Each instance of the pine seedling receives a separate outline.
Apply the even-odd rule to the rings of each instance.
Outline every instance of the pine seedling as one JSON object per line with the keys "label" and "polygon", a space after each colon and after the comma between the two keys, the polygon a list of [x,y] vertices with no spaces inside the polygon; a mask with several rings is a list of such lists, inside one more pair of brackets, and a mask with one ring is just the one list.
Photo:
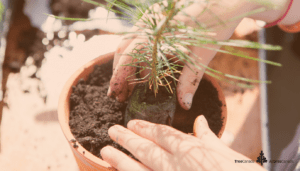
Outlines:
{"label": "pine seedling", "polygon": [[[217,79],[225,81],[243,87],[252,88],[249,84],[237,82],[238,81],[257,83],[271,83],[271,81],[266,81],[254,80],[236,76],[220,72],[202,64],[200,58],[189,49],[189,46],[195,46],[215,51],[265,63],[277,66],[281,66],[281,64],[274,62],[253,57],[236,50],[235,47],[251,48],[269,50],[281,50],[280,46],[269,45],[243,40],[235,40],[219,41],[214,38],[214,32],[219,29],[230,26],[232,22],[252,14],[262,12],[266,10],[268,6],[264,7],[224,21],[207,8],[203,11],[208,11],[213,16],[211,22],[204,24],[197,21],[196,17],[184,13],[184,9],[195,3],[200,3],[192,0],[186,0],[184,4],[180,3],[175,0],[160,1],[160,0],[145,1],[131,0],[124,0],[123,2],[116,0],[106,0],[107,5],[103,5],[91,0],[82,0],[85,2],[94,4],[105,8],[109,11],[124,15],[118,19],[127,20],[138,27],[138,31],[132,32],[123,32],[118,34],[135,34],[146,40],[145,42],[136,44],[136,48],[130,53],[125,55],[130,55],[133,59],[131,63],[126,65],[137,67],[138,71],[134,74],[138,74],[145,70],[149,71],[148,75],[142,78],[137,78],[133,80],[127,80],[135,83],[148,82],[148,86],[156,94],[160,86],[165,87],[172,93],[171,83],[176,84],[177,78],[174,74],[180,74],[182,65],[177,64],[180,62],[201,70],[205,70],[205,73]],[[193,27],[183,22],[173,19],[179,13],[191,20]],[[208,45],[216,45],[226,47],[223,49],[213,48]],[[208,3],[210,0],[203,0],[201,3]],[[112,8],[114,6],[121,10],[116,10]],[[72,18],[64,18],[73,20]],[[154,8],[153,3],[157,8]]]}

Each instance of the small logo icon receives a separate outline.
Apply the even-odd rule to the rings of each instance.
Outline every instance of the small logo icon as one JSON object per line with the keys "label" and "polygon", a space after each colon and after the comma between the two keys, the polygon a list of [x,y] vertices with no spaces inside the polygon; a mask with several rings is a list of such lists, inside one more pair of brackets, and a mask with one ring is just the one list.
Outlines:
{"label": "small logo icon", "polygon": [[261,164],[263,167],[263,163],[266,163],[267,161],[265,156],[264,155],[263,151],[262,150],[259,157],[258,155],[256,162]]}

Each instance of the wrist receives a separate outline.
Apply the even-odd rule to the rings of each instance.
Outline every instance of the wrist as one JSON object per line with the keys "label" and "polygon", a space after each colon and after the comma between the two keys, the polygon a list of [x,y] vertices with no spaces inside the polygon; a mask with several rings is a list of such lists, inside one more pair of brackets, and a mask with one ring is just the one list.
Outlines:
{"label": "wrist", "polygon": [[283,20],[278,23],[278,24],[283,25],[292,25],[300,21],[300,15],[299,11],[300,5],[300,1],[298,0],[293,0],[292,4],[289,11],[288,12],[286,16]]}
{"label": "wrist", "polygon": [[[250,18],[257,20],[261,20],[267,22],[265,23],[270,23],[275,22],[285,15],[285,13],[288,9],[291,0],[274,0],[269,3],[269,5],[261,4],[253,2],[252,4],[253,8],[253,10],[261,8],[266,8],[266,11],[259,13],[251,15]],[[286,22],[286,16],[284,19],[285,21],[280,21],[282,22]]]}

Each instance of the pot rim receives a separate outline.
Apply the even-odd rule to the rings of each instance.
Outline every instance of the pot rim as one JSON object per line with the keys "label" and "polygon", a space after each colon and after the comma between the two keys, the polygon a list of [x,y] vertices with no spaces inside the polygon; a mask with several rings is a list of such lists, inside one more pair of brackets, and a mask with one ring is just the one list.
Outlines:
{"label": "pot rim", "polygon": [[[85,157],[88,160],[96,165],[99,164],[105,167],[111,167],[111,165],[106,162],[98,157],[97,157],[84,148],[81,144],[77,143],[75,144],[79,147],[73,149],[73,142],[70,142],[71,139],[77,140],[71,132],[71,130],[69,126],[69,119],[67,116],[68,114],[68,117],[70,112],[69,107],[69,99],[72,92],[72,86],[76,85],[79,79],[83,78],[86,80],[87,76],[92,72],[94,68],[93,66],[98,64],[99,65],[106,63],[113,59],[115,52],[112,52],[102,55],[87,63],[81,67],[68,79],[63,88],[59,98],[58,111],[58,119],[62,130],[68,142],[71,147],[74,154],[75,155],[76,155],[74,151],[77,151],[81,158]],[[83,151],[85,151],[84,155]]]}
{"label": "pot rim", "polygon": [[223,93],[222,89],[217,80],[211,76],[207,74],[204,74],[202,79],[206,79],[210,81],[213,86],[215,87],[218,92],[218,97],[221,102],[222,102],[222,108],[221,106],[222,113],[221,111],[221,116],[224,117],[223,121],[223,125],[217,136],[219,138],[221,138],[225,130],[226,125],[227,121],[227,107],[225,97]]}
{"label": "pot rim", "polygon": [[[93,65],[99,65],[104,64],[112,60],[114,56],[115,52],[114,51],[109,53],[102,55],[87,63],[81,67],[68,79],[63,88],[59,98],[58,111],[58,119],[62,130],[68,142],[72,149],[74,155],[80,155],[74,157],[85,158],[95,166],[98,165],[108,168],[112,166],[106,162],[98,157],[97,157],[91,153],[78,143],[75,144],[79,147],[75,148],[73,147],[74,143],[69,140],[73,140],[72,139],[76,140],[74,136],[71,132],[69,125],[69,112],[70,114],[69,105],[69,99],[72,92],[72,86],[76,85],[79,79],[84,78],[82,79],[86,80],[88,76],[94,69]],[[218,91],[218,96],[222,103],[223,104],[222,109],[222,115],[224,118],[223,122],[223,126],[218,135],[220,139],[226,127],[227,115],[227,109],[226,104],[225,97],[218,82],[212,77],[204,73],[203,78],[207,78]],[[85,151],[85,153],[82,152]]]}

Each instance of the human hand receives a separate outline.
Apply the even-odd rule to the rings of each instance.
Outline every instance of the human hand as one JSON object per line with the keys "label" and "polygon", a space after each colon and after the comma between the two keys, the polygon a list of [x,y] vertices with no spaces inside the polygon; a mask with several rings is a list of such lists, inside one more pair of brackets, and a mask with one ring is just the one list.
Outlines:
{"label": "human hand", "polygon": [[104,147],[101,151],[101,155],[103,159],[115,168],[121,171],[147,171],[151,170],[164,171],[173,171],[180,170],[184,171],[205,170],[239,171],[248,170],[264,170],[262,167],[255,163],[235,163],[235,160],[249,160],[248,158],[234,151],[224,144],[209,128],[206,120],[204,116],[200,116],[195,120],[194,128],[195,136],[186,134],[166,125],[154,124],[146,121],[138,120],[133,120],[128,123],[128,129],[118,125],[112,126],[108,131],[111,138],[125,148],[141,162],[139,162],[131,158],[122,152],[110,146]]}
{"label": "human hand", "polygon": [[[246,13],[252,11],[261,7],[261,5],[249,1],[239,0],[219,0],[218,2],[210,1],[207,3],[195,3],[184,10],[185,13],[191,16],[196,17],[198,21],[207,25],[208,28],[212,28],[214,35],[211,36],[215,40],[220,41],[229,39],[237,26],[243,18],[242,16]],[[141,48],[143,42],[148,40],[135,34],[131,34],[126,36],[120,44],[115,54],[113,68],[114,68],[113,75],[110,82],[110,87],[108,92],[108,96],[117,98],[117,100],[121,102],[125,101],[132,92],[135,85],[130,81],[136,78],[135,71],[136,73],[136,67],[125,65],[132,63],[132,57],[127,55],[135,50],[137,42],[141,44]],[[206,68],[202,66],[207,66],[211,60],[212,60],[220,46],[212,45],[203,45],[204,47],[189,46],[189,51],[197,56],[194,60],[201,65],[198,66],[202,69],[187,63],[180,63],[184,65],[177,87],[177,95],[178,101],[182,108],[187,110],[191,107],[194,94],[195,93],[202,78]],[[254,18],[259,19],[261,18],[271,22],[276,19],[276,15],[280,17],[280,13],[267,18],[264,16],[270,16],[267,14],[273,14],[275,10],[271,11],[267,11],[260,14],[253,15]],[[175,16],[175,20],[179,20],[193,26],[193,22],[190,21],[190,18],[179,14]],[[149,71],[146,70],[140,73],[141,78],[145,77]],[[233,18],[237,18],[234,20],[224,24],[220,24],[220,21],[228,21]],[[140,28],[136,26],[130,32],[135,32]],[[289,0],[281,1],[282,2],[286,2]],[[217,15],[218,19],[215,19]]]}

